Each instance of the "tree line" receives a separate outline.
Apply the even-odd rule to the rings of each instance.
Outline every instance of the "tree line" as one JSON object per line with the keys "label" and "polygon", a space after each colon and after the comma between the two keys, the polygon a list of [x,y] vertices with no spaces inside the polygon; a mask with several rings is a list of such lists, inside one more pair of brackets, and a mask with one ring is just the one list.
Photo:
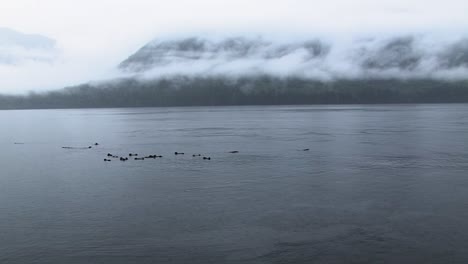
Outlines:
{"label": "tree line", "polygon": [[85,84],[56,91],[41,93],[31,93],[27,95],[0,95],[0,109],[78,108],[133,107],[186,106],[256,105],[330,104],[378,104],[401,103],[463,103],[468,102],[468,81],[439,81],[426,79],[416,80],[377,79],[345,80],[338,80],[327,82],[292,77],[288,78],[277,78],[269,76],[245,77],[233,78],[220,76],[216,77],[189,77],[178,76],[152,80],[124,79],[95,84]]}

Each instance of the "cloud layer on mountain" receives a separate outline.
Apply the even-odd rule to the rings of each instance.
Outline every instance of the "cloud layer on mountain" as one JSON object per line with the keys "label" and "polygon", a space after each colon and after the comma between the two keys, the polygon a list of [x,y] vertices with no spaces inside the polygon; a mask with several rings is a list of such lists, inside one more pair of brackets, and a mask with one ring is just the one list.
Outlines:
{"label": "cloud layer on mountain", "polygon": [[120,64],[119,69],[128,74],[135,74],[143,78],[155,78],[171,75],[222,75],[231,76],[265,74],[283,77],[290,76],[300,77],[324,81],[332,81],[338,79],[357,79],[361,78],[374,79],[392,78],[403,79],[420,79],[459,80],[468,78],[468,39],[461,35],[412,34],[368,35],[342,37],[330,36],[291,38],[279,38],[260,36],[212,37],[194,36],[153,40]]}

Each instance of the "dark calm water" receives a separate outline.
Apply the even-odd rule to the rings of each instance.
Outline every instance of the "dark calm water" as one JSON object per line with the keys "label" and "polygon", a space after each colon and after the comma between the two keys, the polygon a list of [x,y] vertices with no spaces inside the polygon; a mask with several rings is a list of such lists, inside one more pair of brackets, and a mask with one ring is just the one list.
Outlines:
{"label": "dark calm water", "polygon": [[[82,264],[95,263],[432,263],[468,263],[468,105],[447,105],[321,106],[180,108],[0,111],[0,263]],[[102,161],[108,152],[118,155],[132,153],[165,155],[162,159],[139,161]],[[61,149],[62,146],[83,147],[99,141],[100,146],[92,149]],[[211,161],[191,157],[194,152],[213,157]],[[174,156],[175,151],[186,152],[185,156]],[[228,154],[237,149],[239,154]],[[308,152],[298,150],[310,148]]]}

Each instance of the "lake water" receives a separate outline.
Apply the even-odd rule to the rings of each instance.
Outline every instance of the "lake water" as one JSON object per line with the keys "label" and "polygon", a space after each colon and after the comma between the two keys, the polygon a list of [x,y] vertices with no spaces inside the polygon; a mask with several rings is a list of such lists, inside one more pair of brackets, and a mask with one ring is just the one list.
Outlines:
{"label": "lake water", "polygon": [[[225,107],[0,111],[0,263],[45,263],[49,264],[102,263],[345,263],[468,263],[468,104],[445,105],[317,106]],[[158,159],[103,162],[108,153],[121,156],[131,153],[164,155]],[[101,145],[88,149],[65,149],[61,147],[86,147],[96,142]],[[211,157],[210,161],[191,156],[198,153]],[[174,155],[175,150],[186,155]]]}

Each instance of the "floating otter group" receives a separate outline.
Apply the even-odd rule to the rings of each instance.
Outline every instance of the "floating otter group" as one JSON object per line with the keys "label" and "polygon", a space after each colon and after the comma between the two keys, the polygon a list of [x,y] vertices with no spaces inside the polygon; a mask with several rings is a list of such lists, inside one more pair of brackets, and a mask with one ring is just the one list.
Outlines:
{"label": "floating otter group", "polygon": [[[150,155],[143,157],[139,157],[139,153],[129,153],[127,157],[121,157],[110,153],[107,153],[107,158],[104,159],[104,162],[111,162],[112,160],[108,158],[120,159],[119,160],[124,162],[129,160],[129,157],[134,157],[134,161],[135,160],[141,161],[147,159],[152,159],[163,158],[163,156],[161,155]],[[64,149],[92,149],[92,145],[87,147],[61,147]],[[202,156],[202,154],[193,154],[192,157],[202,157],[203,160],[211,160],[211,157],[207,156]],[[175,157],[176,156],[181,155],[185,155],[185,153],[183,152],[174,152]],[[232,154],[236,154],[240,152],[236,150],[232,151],[226,152]],[[309,148],[305,148],[298,151],[310,151],[310,149]],[[95,146],[99,146],[99,143],[94,143],[93,145]]]}
{"label": "floating otter group", "polygon": [[[163,158],[163,156],[161,155],[150,155],[143,157],[139,157],[139,153],[129,153],[128,156],[130,157],[134,157],[134,160],[142,161],[146,159],[152,159]],[[107,158],[110,158],[118,159],[121,161],[127,161],[130,159],[127,157],[122,157],[115,155],[111,153],[107,153],[107,157],[109,157],[104,159],[105,162],[111,162],[112,160]],[[211,157],[206,156],[202,156],[202,154],[193,154],[192,157],[202,157],[203,160],[211,160]],[[185,153],[183,152],[174,152],[174,155],[178,156],[179,155],[185,155]],[[227,153],[236,154],[234,153],[239,153],[239,151],[230,151]]]}
{"label": "floating otter group", "polygon": [[[150,155],[143,157],[138,157],[138,154],[134,153],[131,153],[130,152],[129,157],[135,157],[134,160],[139,160],[152,159],[163,158],[163,156],[161,155]],[[108,152],[107,157],[118,159],[117,158],[121,161],[127,161],[130,159],[127,157],[119,157],[119,156],[109,153]],[[184,153],[176,152],[175,151],[175,155],[184,155]],[[201,154],[194,154],[193,157],[201,157]],[[211,157],[203,157],[204,160],[211,160]],[[113,161],[110,159],[105,158],[104,161],[107,162]]]}

